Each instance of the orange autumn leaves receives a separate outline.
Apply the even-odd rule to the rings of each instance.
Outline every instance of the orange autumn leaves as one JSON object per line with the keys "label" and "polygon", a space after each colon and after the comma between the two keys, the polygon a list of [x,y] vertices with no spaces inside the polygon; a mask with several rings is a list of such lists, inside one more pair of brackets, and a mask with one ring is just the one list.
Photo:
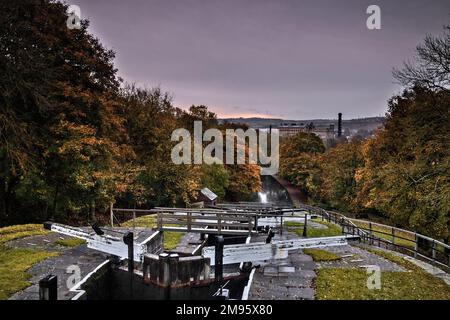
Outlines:
{"label": "orange autumn leaves", "polygon": [[[384,215],[394,224],[442,239],[449,238],[450,213],[450,95],[448,91],[433,92],[425,89],[415,88],[400,96],[394,97],[390,102],[384,128],[373,137],[363,141],[352,141],[339,144],[334,148],[322,152],[312,143],[318,140],[312,136],[304,133],[295,139],[284,140],[282,148],[285,152],[281,159],[281,174],[302,189],[312,200],[337,209],[356,213],[363,212],[372,212]],[[302,147],[296,146],[296,141],[301,141]]]}

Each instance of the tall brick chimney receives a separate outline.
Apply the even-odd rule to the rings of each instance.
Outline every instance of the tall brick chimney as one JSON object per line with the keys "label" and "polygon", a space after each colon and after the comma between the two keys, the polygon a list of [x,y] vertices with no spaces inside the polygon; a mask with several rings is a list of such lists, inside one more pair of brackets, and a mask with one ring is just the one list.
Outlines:
{"label": "tall brick chimney", "polygon": [[338,137],[341,137],[342,135],[342,113],[339,113],[338,116]]}

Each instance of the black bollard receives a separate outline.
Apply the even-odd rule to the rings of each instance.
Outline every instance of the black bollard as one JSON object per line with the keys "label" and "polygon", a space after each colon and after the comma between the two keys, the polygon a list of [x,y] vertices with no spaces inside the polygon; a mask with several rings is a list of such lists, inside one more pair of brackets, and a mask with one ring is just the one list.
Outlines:
{"label": "black bollard", "polygon": [[223,256],[224,240],[223,236],[216,236],[215,249],[215,280],[216,284],[220,286],[223,280]]}
{"label": "black bollard", "polygon": [[49,275],[39,281],[39,300],[57,300],[57,276],[53,275]]}
{"label": "black bollard", "polygon": [[304,224],[303,233],[303,237],[307,238],[307,214],[305,214],[304,219]]}
{"label": "black bollard", "polygon": [[130,280],[129,287],[130,293],[129,300],[133,299],[133,285],[134,265],[134,237],[133,232],[128,232],[123,236],[123,240],[126,245],[127,245],[128,249],[128,269]]}
{"label": "black bollard", "polygon": [[265,243],[266,241],[266,245],[267,244],[271,243],[271,241],[275,234],[272,229],[271,227],[268,232],[268,238],[267,236]]}

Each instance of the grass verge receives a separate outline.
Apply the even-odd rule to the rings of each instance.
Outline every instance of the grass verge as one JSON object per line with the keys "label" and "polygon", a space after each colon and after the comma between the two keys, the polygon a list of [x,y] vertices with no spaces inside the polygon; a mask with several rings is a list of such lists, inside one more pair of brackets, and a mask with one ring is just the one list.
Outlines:
{"label": "grass verge", "polygon": [[389,272],[385,271],[381,273],[381,290],[368,290],[367,283],[369,276],[365,269],[349,269],[327,268],[319,269],[316,281],[316,298],[323,300],[450,300],[450,289],[444,281],[429,274],[413,264],[394,254],[380,250],[372,249],[367,250],[381,256],[407,269],[407,272]]}
{"label": "grass verge", "polygon": [[323,261],[336,261],[341,259],[342,258],[338,255],[328,251],[319,249],[304,249],[303,252],[308,255],[312,257],[314,261],[318,262]]}
{"label": "grass verge", "polygon": [[55,240],[55,244],[63,246],[73,248],[71,247],[76,247],[82,245],[86,243],[84,240],[76,238],[69,238],[67,239],[60,239],[56,241]]}
{"label": "grass verge", "polygon": [[27,280],[31,277],[27,270],[37,263],[50,257],[58,255],[58,253],[19,248],[10,248],[4,245],[5,243],[9,241],[34,235],[48,234],[47,230],[43,229],[42,225],[32,224],[28,224],[26,225],[19,225],[0,228],[0,300],[4,300],[9,298],[13,294],[28,287],[31,283]]}
{"label": "grass verge", "polygon": [[[165,231],[164,234],[164,250],[172,250],[176,248],[180,242],[185,233],[181,232]],[[145,216],[139,217],[135,219],[135,226],[138,227],[152,228],[156,227],[156,215],[149,215]],[[133,220],[129,220],[121,225],[128,227],[133,227]]]}
{"label": "grass verge", "polygon": [[[307,225],[307,237],[313,238],[318,237],[324,237],[337,236],[342,235],[342,231],[340,226],[336,225],[336,224],[325,221],[314,221],[314,223],[320,224],[325,226],[328,228],[315,228],[310,226],[312,225]],[[288,221],[284,224],[289,228],[295,228],[290,230],[296,233],[297,235],[302,236],[303,234],[303,230],[304,224],[302,223]]]}
{"label": "grass verge", "polygon": [[0,245],[1,245],[9,241],[35,235],[41,235],[50,233],[47,229],[46,231],[41,224],[25,224],[23,225],[17,225],[0,228]]}

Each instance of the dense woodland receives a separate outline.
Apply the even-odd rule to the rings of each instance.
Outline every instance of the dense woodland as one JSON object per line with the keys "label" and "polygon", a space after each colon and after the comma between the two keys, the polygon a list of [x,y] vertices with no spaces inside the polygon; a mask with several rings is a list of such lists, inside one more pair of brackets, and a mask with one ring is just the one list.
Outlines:
{"label": "dense woodland", "polygon": [[[114,64],[114,52],[106,49],[95,37],[88,33],[88,21],[83,21],[81,30],[67,28],[66,6],[57,2],[45,0],[0,1],[0,225],[38,221],[52,219],[57,221],[86,222],[101,218],[112,202],[121,207],[142,207],[184,205],[195,200],[198,190],[206,185],[223,198],[234,200],[245,199],[261,188],[258,166],[186,165],[174,165],[171,161],[170,152],[175,142],[171,142],[172,131],[177,128],[193,129],[193,121],[202,120],[204,129],[217,125],[216,115],[208,111],[205,106],[192,106],[188,112],[174,107],[168,94],[158,89],[144,89],[125,84],[118,76]],[[227,125],[217,126],[223,130]]]}
{"label": "dense woodland", "polygon": [[321,140],[313,134],[303,133],[282,141],[280,174],[304,191],[314,203],[319,203],[326,207],[359,214],[374,213],[387,219],[394,225],[414,230],[449,242],[450,213],[450,28],[446,27],[442,36],[426,36],[424,43],[417,48],[417,58],[415,62],[405,64],[402,68],[394,71],[394,76],[405,88],[404,92],[391,98],[384,126],[373,138],[362,140],[357,138],[351,141],[338,141],[337,146],[326,150]]}
{"label": "dense woodland", "polygon": [[[149,89],[128,85],[118,77],[114,64],[114,52],[107,49],[87,31],[89,21],[83,21],[81,29],[67,29],[66,6],[57,2],[44,0],[0,1],[0,139],[0,225],[47,220],[83,222],[100,219],[111,203],[121,207],[142,207],[182,205],[194,201],[200,187],[208,186],[224,200],[245,200],[261,188],[259,167],[251,165],[232,166],[216,165],[175,165],[170,160],[171,150],[175,143],[170,140],[172,131],[177,128],[192,129],[194,120],[203,120],[203,130],[214,127],[224,130],[231,125],[218,123],[216,115],[203,106],[192,106],[188,112],[173,106],[170,95],[157,88]],[[442,36],[427,36],[423,44],[417,48],[417,60],[394,71],[395,78],[404,85],[404,92],[391,98],[384,126],[373,138],[338,141],[330,149],[314,134],[303,133],[282,141],[280,175],[298,186],[315,203],[356,214],[374,213],[387,218],[394,224],[448,241],[450,220],[450,29],[446,28]]]}

